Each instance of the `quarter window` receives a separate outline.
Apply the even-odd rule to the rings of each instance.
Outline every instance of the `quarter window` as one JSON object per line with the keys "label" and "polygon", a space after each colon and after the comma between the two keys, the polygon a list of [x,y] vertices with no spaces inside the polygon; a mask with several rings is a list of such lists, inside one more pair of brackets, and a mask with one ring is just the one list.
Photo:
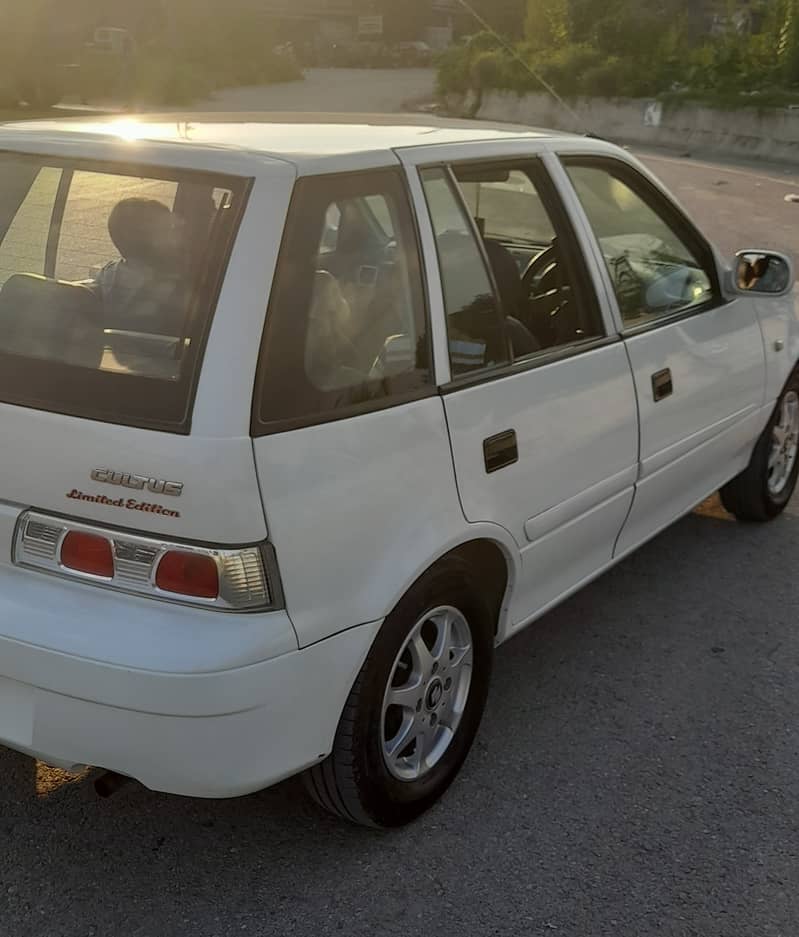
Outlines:
{"label": "quarter window", "polygon": [[259,379],[257,423],[275,428],[340,417],[383,406],[426,392],[433,382],[428,345],[425,310],[417,242],[406,191],[397,172],[310,177],[297,182],[269,308]]}
{"label": "quarter window", "polygon": [[625,167],[585,164],[566,159],[566,168],[600,246],[614,289],[624,325],[631,329],[667,317],[700,309],[715,299],[713,260],[710,251],[692,231],[677,234],[679,227],[667,216],[674,213],[648,185],[644,179]]}

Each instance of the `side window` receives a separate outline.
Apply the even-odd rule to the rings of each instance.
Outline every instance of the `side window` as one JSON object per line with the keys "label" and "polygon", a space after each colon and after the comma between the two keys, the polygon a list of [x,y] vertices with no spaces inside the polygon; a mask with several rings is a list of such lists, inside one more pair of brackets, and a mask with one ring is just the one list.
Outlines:
{"label": "side window", "polygon": [[510,338],[517,358],[536,351],[553,349],[604,336],[604,329],[595,295],[586,275],[581,250],[572,232],[559,199],[543,167],[534,160],[519,164],[455,166],[454,171],[482,238],[508,323]]}
{"label": "side window", "polygon": [[508,363],[509,357],[504,327],[488,273],[468,220],[444,170],[436,168],[422,171],[421,176],[435,234],[445,305],[452,377]]}
{"label": "side window", "polygon": [[380,407],[426,390],[433,384],[419,255],[412,215],[401,176],[392,171],[363,174],[348,174],[301,179],[297,184],[273,286],[260,365],[257,422],[274,426],[347,416],[361,408]]}
{"label": "side window", "polygon": [[0,286],[21,269],[40,276],[45,273],[48,239],[55,201],[63,170],[52,167],[40,167],[20,162],[12,161],[7,174],[7,188],[0,209],[3,229],[6,233],[0,243]]}
{"label": "side window", "polygon": [[564,164],[601,248],[614,288],[625,327],[637,327],[666,316],[687,312],[705,305],[716,297],[714,264],[711,252],[692,232],[677,233],[677,219],[668,219],[669,207],[657,192],[649,192],[649,184],[627,167],[584,163],[568,159]]}

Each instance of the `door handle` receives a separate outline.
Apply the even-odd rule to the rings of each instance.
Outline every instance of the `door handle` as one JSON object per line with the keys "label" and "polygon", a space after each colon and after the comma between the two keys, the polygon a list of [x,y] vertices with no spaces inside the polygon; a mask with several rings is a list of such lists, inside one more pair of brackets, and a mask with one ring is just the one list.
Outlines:
{"label": "door handle", "polygon": [[671,371],[667,368],[653,374],[651,380],[652,382],[653,396],[655,402],[665,399],[673,394],[673,383]]}
{"label": "door handle", "polygon": [[487,473],[491,473],[518,462],[518,448],[515,430],[510,429],[484,440],[483,444],[485,467]]}

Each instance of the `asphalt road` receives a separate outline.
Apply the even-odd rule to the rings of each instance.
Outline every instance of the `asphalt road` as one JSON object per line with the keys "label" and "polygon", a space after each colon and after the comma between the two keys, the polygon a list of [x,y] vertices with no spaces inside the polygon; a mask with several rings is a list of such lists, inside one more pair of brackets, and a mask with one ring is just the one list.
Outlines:
{"label": "asphalt road", "polygon": [[384,113],[400,111],[406,103],[433,98],[435,83],[435,72],[430,69],[337,69],[313,68],[305,70],[304,80],[266,87],[228,89],[218,92],[198,109],[209,111],[275,111]]}
{"label": "asphalt road", "polygon": [[690,159],[666,153],[635,152],[661,178],[698,224],[723,252],[732,257],[737,250],[754,247],[786,251],[799,261],[799,203],[786,202],[786,196],[799,196],[799,168],[756,163],[748,165],[722,164],[701,158]]}
{"label": "asphalt road", "polygon": [[[0,749],[0,936],[5,937],[220,937],[224,935],[453,935],[560,935],[564,937],[795,937],[799,923],[799,589],[795,581],[799,548],[799,500],[781,520],[767,527],[737,525],[709,502],[500,650],[487,714],[473,753],[445,800],[412,828],[376,835],[329,819],[308,803],[296,781],[239,801],[209,802],[162,796],[133,785],[108,801],[97,801],[88,776],[73,778]],[[783,246],[799,256],[799,206],[785,203],[784,194],[799,190],[799,177],[774,168],[717,166],[657,155],[647,159],[726,251],[752,245]]]}

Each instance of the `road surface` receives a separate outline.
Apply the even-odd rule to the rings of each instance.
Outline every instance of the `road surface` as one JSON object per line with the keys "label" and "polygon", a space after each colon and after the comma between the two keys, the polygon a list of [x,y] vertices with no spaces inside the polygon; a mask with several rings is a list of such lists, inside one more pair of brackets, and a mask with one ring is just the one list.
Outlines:
{"label": "road surface", "polygon": [[228,89],[217,93],[198,109],[218,111],[294,111],[383,113],[400,111],[407,102],[432,99],[435,85],[435,72],[429,69],[368,69],[306,69],[304,80],[266,87]]}
{"label": "road surface", "polygon": [[[234,935],[385,937],[490,937],[795,937],[799,920],[799,562],[799,502],[784,517],[769,527],[737,525],[712,503],[680,522],[500,651],[485,722],[463,773],[443,802],[413,827],[393,834],[374,834],[328,819],[306,801],[296,781],[239,801],[209,802],[162,796],[133,785],[108,801],[96,801],[89,777],[72,778],[0,749],[0,934],[10,937],[220,937]],[[799,206],[786,203],[783,196],[799,189],[799,176],[774,168],[721,166],[654,154],[646,158],[729,254],[741,246],[782,246],[799,257]],[[273,109],[275,89],[264,94],[264,105]]]}

